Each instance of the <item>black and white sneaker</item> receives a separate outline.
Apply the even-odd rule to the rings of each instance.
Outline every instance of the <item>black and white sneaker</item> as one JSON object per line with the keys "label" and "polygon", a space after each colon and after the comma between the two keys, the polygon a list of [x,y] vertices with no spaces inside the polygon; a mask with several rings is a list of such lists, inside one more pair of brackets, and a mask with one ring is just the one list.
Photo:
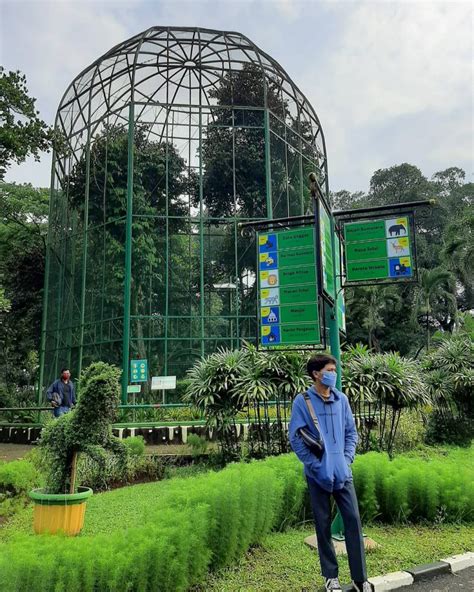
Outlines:
{"label": "black and white sneaker", "polygon": [[342,592],[342,589],[338,578],[326,578],[325,585],[325,589],[326,591],[337,592]]}
{"label": "black and white sneaker", "polygon": [[355,592],[372,592],[372,588],[371,584],[367,581],[363,581],[365,582],[353,582],[353,585]]}

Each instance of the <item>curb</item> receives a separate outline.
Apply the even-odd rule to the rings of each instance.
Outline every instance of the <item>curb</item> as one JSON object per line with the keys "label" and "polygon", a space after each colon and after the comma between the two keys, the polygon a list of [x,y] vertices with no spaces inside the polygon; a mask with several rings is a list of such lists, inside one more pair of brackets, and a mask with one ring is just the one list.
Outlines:
{"label": "curb", "polygon": [[[403,571],[394,572],[383,575],[370,578],[368,580],[371,585],[373,592],[384,592],[412,585],[414,582],[431,578],[441,574],[445,574],[449,573],[454,574],[466,568],[474,566],[474,552],[465,552],[467,553],[452,556],[433,563],[420,565]],[[343,592],[354,592],[353,585],[347,585],[342,587]]]}

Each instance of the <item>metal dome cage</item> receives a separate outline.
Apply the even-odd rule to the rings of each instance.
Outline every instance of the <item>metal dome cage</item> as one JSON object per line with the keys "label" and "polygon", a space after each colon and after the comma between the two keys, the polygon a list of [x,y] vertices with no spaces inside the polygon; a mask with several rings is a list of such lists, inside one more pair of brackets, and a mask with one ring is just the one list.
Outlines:
{"label": "metal dome cage", "polygon": [[196,358],[222,347],[236,348],[244,340],[256,340],[255,245],[252,238],[240,236],[238,222],[301,215],[312,209],[306,183],[308,172],[316,170],[327,193],[326,153],[321,126],[312,107],[281,66],[242,34],[197,28],[153,27],[111,49],[84,71],[69,86],[59,106],[55,126],[61,141],[53,154],[51,196],[42,337],[40,386],[49,383],[66,364],[77,377],[83,367],[98,358],[122,366],[124,395],[129,379],[129,359],[147,359],[151,375],[175,375],[180,379]]}

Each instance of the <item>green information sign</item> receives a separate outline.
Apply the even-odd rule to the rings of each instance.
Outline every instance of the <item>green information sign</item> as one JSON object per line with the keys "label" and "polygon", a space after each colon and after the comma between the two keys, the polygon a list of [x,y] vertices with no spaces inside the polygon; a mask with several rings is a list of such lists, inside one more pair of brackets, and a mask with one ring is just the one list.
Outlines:
{"label": "green information sign", "polygon": [[148,379],[148,363],[146,359],[142,359],[138,360],[130,360],[130,382],[146,382]]}
{"label": "green information sign", "polygon": [[412,238],[410,234],[410,218],[406,216],[373,220],[367,220],[355,222],[345,222],[344,227],[346,275],[347,282],[361,282],[375,280],[405,280],[413,277],[414,261],[414,254],[412,248]]}
{"label": "green information sign", "polygon": [[321,343],[316,272],[316,257],[313,227],[258,233],[258,275],[260,343],[264,348],[304,345],[316,345]]}
{"label": "green information sign", "polygon": [[321,256],[322,264],[323,286],[324,291],[333,299],[335,298],[335,280],[333,270],[333,257],[332,246],[331,225],[330,218],[324,206],[320,202],[320,220],[319,218],[320,226]]}
{"label": "green information sign", "polygon": [[341,290],[342,282],[343,269],[341,269],[340,248],[340,238],[336,232],[335,240],[335,244],[336,250],[335,254],[336,278],[337,308],[338,322],[339,330],[346,333],[346,325],[345,304],[343,290]]}

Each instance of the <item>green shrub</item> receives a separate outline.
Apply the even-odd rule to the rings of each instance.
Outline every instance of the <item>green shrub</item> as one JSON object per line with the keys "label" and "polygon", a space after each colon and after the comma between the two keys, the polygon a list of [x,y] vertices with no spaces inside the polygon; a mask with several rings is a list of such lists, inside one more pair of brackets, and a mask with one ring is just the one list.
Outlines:
{"label": "green shrub", "polygon": [[198,456],[207,453],[208,443],[205,437],[194,434],[189,434],[187,439],[187,443],[191,450],[192,456]]}
{"label": "green shrub", "polygon": [[467,417],[459,416],[454,416],[447,412],[442,412],[437,410],[429,416],[426,434],[426,442],[431,445],[436,444],[451,444],[464,447],[469,447],[474,437],[474,424],[473,420]]}
{"label": "green shrub", "polygon": [[18,495],[28,493],[28,491],[37,486],[40,481],[40,476],[37,470],[32,463],[27,460],[23,459],[0,464],[0,493],[6,493],[14,495]]}
{"label": "green shrub", "polygon": [[123,442],[128,450],[129,455],[135,457],[140,457],[144,456],[145,450],[145,441],[143,436],[130,436],[132,437],[124,438]]}
{"label": "green shrub", "polygon": [[[210,472],[186,479],[180,478],[107,494],[120,501],[112,512],[122,520],[122,529],[105,527],[102,534],[61,539],[47,536],[37,537],[19,534],[0,546],[0,590],[43,592],[109,592],[138,591],[183,592],[203,579],[210,566],[215,569],[232,564],[252,545],[258,544],[269,531],[295,525],[301,518],[304,507],[306,487],[300,462],[291,454],[248,463],[234,463],[219,472]],[[354,478],[364,519],[381,519],[391,522],[402,520],[474,520],[474,478],[472,466],[468,466],[471,450],[450,450],[446,456],[436,455],[432,457],[401,456],[391,462],[386,454],[370,453],[357,458],[354,464]],[[142,509],[138,516],[136,508],[138,502]]]}
{"label": "green shrub", "polygon": [[441,512],[445,521],[474,521],[474,468],[472,462],[472,450],[456,450],[449,452],[448,456],[423,459],[414,455],[410,456],[400,456],[391,462],[386,455],[372,452],[356,458],[353,468],[354,479],[362,518],[366,521],[377,519],[385,522],[412,521],[426,520],[433,522]]}

